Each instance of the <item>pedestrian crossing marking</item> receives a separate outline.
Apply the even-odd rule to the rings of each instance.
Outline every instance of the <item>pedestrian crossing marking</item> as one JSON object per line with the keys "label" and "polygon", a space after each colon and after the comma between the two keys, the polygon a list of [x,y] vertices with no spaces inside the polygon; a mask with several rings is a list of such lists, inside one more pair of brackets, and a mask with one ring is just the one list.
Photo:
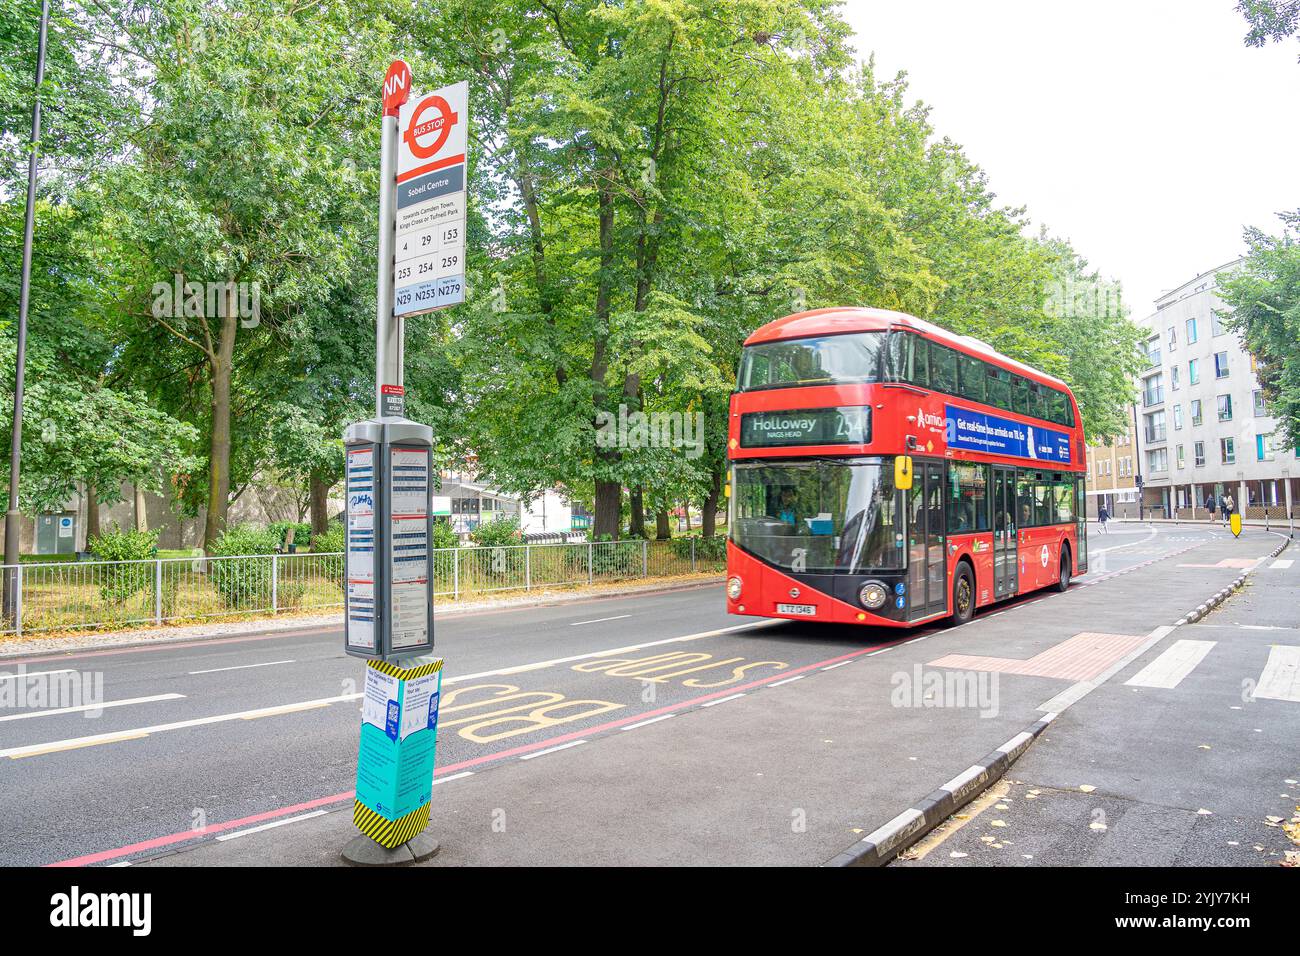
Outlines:
{"label": "pedestrian crossing marking", "polygon": [[1281,570],[1288,569],[1293,565],[1295,559],[1276,559],[1269,567],[1269,569],[1277,569]]}
{"label": "pedestrian crossing marking", "polygon": [[1260,677],[1253,695],[1256,700],[1260,698],[1295,702],[1300,702],[1300,646],[1288,645],[1271,645],[1268,660]]}
{"label": "pedestrian crossing marking", "polygon": [[1217,642],[1182,639],[1175,642],[1124,684],[1131,686],[1170,689],[1177,687],[1182,680],[1191,673],[1214,647]]}

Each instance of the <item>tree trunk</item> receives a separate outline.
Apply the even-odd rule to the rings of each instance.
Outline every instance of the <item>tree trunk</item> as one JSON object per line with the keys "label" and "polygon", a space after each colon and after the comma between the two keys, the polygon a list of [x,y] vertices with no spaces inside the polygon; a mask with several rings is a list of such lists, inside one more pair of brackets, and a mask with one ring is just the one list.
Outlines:
{"label": "tree trunk", "polygon": [[690,503],[688,499],[682,503],[683,514],[686,532],[689,533],[692,529],[690,511]]}
{"label": "tree trunk", "polygon": [[642,486],[638,485],[631,488],[629,492],[630,512],[629,531],[631,536],[643,538],[646,536],[645,528],[643,490]]}
{"label": "tree trunk", "polygon": [[238,325],[238,310],[235,298],[235,286],[232,282],[228,291],[227,314],[221,317],[221,333],[215,348],[208,354],[211,383],[211,429],[209,455],[209,484],[204,536],[204,550],[211,553],[217,539],[225,528],[228,515],[230,488],[231,418],[231,384],[234,346]]}
{"label": "tree trunk", "polygon": [[314,473],[310,477],[310,497],[311,531],[312,536],[325,534],[328,527],[328,496],[330,488],[321,477]]}
{"label": "tree trunk", "polygon": [[669,540],[671,537],[670,516],[667,510],[661,510],[656,512],[655,516],[656,520],[656,540]]}
{"label": "tree trunk", "polygon": [[148,526],[147,511],[143,488],[138,483],[133,485],[133,507],[134,527],[137,532],[147,532]]}
{"label": "tree trunk", "polygon": [[702,537],[709,539],[714,538],[716,534],[716,516],[720,494],[721,476],[715,471],[712,475],[712,481],[704,501],[702,519]]}
{"label": "tree trunk", "polygon": [[100,511],[95,484],[87,483],[85,493],[87,512],[86,538],[88,543],[92,537],[97,537],[101,534]]}
{"label": "tree trunk", "polygon": [[608,535],[610,539],[619,539],[621,527],[621,484],[616,481],[596,481],[595,488],[594,515],[592,532],[593,540],[599,540],[604,536]]}

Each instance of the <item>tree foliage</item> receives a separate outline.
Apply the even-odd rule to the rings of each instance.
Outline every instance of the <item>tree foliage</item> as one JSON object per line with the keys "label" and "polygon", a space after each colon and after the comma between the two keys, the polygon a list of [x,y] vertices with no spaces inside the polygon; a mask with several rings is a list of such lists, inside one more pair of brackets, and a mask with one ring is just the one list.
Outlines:
{"label": "tree foliage", "polygon": [[1242,267],[1218,278],[1218,293],[1230,310],[1223,313],[1229,327],[1241,335],[1246,347],[1257,360],[1256,372],[1271,413],[1278,421],[1287,447],[1300,448],[1300,245],[1295,234],[1300,228],[1300,211],[1280,215],[1285,227],[1281,235],[1271,236],[1258,229],[1247,229],[1245,233],[1248,253]]}

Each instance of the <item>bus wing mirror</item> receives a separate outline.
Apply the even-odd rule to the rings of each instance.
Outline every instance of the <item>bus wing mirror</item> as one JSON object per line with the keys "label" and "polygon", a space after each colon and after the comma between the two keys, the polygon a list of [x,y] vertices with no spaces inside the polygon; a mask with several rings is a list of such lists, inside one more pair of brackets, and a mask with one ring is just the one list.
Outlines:
{"label": "bus wing mirror", "polygon": [[911,456],[896,456],[895,461],[895,487],[900,490],[908,491],[912,487],[913,471],[913,464]]}

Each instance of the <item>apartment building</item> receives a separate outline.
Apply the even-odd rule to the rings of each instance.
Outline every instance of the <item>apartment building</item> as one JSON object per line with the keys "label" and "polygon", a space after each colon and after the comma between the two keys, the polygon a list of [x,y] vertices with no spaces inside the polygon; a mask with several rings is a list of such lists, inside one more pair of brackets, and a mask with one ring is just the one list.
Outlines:
{"label": "apartment building", "polygon": [[1136,480],[1136,447],[1134,443],[1134,430],[1130,425],[1122,436],[1106,441],[1090,445],[1086,448],[1087,458],[1086,489],[1088,517],[1095,519],[1103,503],[1113,517],[1138,517],[1138,494]]}
{"label": "apartment building", "polygon": [[1148,514],[1184,517],[1203,516],[1206,499],[1213,496],[1217,503],[1230,493],[1246,517],[1283,516],[1300,497],[1300,465],[1295,447],[1284,447],[1279,421],[1271,415],[1257,379],[1255,361],[1219,314],[1226,308],[1214,291],[1217,276],[1239,266],[1240,258],[1202,274],[1155,300],[1155,312],[1139,322],[1147,332],[1148,367],[1141,373],[1135,415],[1138,476],[1141,503]]}

